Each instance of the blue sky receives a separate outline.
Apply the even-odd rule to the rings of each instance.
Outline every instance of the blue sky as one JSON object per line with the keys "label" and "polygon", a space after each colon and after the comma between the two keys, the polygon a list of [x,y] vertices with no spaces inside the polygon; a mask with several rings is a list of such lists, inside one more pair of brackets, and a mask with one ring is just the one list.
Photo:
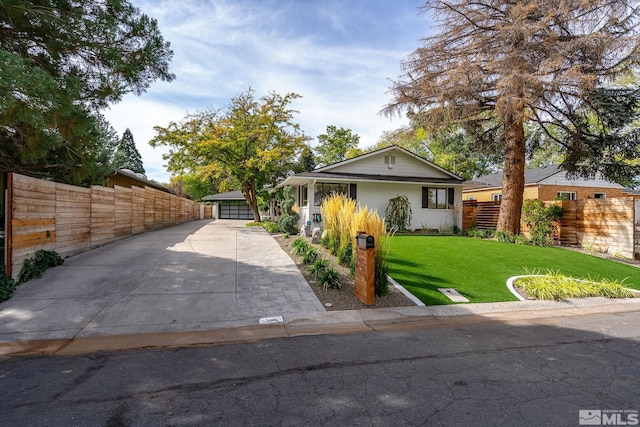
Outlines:
{"label": "blue sky", "polygon": [[252,87],[258,97],[273,91],[282,94],[294,92],[302,96],[291,106],[300,112],[296,118],[305,134],[314,140],[330,125],[347,128],[360,135],[361,147],[370,146],[378,140],[383,131],[397,129],[408,122],[404,117],[387,118],[378,113],[390,99],[388,92],[392,81],[401,74],[400,63],[420,45],[420,39],[428,34],[430,26],[429,16],[418,12],[423,0],[293,0],[285,1],[235,0],[131,0],[143,12],[157,20],[162,34],[171,44],[174,54],[170,69],[177,77],[172,83],[156,82],[141,96],[129,95],[103,113],[119,134],[130,128],[150,179],[168,182],[170,176],[163,166],[162,154],[167,149],[150,147],[147,142],[154,137],[153,126],[166,126],[172,121],[179,121],[189,113],[227,106],[233,96]]}

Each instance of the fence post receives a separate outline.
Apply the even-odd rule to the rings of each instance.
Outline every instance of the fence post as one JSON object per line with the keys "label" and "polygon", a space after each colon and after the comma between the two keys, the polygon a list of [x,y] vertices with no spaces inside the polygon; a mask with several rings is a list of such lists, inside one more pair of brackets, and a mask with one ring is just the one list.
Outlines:
{"label": "fence post", "polygon": [[5,225],[5,249],[4,253],[5,263],[5,272],[8,277],[12,277],[12,270],[13,256],[12,252],[13,238],[13,226],[12,222],[13,202],[12,204],[13,196],[13,173],[7,173],[7,187],[5,205],[6,214],[5,217],[6,224]]}

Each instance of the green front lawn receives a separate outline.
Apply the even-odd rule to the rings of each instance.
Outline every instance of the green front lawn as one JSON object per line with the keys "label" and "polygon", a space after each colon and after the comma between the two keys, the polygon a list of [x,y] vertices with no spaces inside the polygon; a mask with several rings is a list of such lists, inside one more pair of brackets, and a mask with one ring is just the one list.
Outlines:
{"label": "green front lawn", "polygon": [[450,300],[438,291],[437,288],[454,288],[472,302],[492,302],[517,300],[506,287],[506,281],[509,277],[538,271],[543,274],[550,270],[572,277],[597,280],[606,279],[619,281],[629,288],[640,289],[640,268],[556,247],[542,247],[504,243],[495,241],[451,236],[396,236],[392,238],[389,260],[389,275],[427,305],[450,304]]}

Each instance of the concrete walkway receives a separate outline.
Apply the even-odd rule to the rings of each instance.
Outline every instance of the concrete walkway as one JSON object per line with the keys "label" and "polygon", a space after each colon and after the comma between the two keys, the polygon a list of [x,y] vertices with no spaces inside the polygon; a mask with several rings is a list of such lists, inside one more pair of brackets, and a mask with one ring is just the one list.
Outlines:
{"label": "concrete walkway", "polygon": [[200,331],[259,324],[260,317],[283,316],[285,321],[325,310],[291,259],[261,227],[245,227],[246,221],[210,221],[191,222],[130,237],[66,259],[64,265],[47,271],[41,278],[32,280],[20,286],[12,299],[0,304],[0,342],[55,340],[69,340],[81,337],[166,332]]}

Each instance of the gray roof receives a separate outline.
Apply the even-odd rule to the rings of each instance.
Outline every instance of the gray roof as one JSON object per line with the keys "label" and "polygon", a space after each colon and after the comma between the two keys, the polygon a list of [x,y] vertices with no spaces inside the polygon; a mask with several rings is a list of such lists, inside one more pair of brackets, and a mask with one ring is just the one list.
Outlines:
{"label": "gray roof", "polygon": [[[552,165],[531,169],[525,169],[525,185],[538,183],[562,171],[559,164]],[[490,187],[501,187],[502,183],[503,171],[499,171],[499,172],[476,178],[474,181],[488,185]]]}
{"label": "gray roof", "polygon": [[203,201],[217,201],[240,200],[246,200],[241,190],[237,190],[233,191],[212,195],[208,195],[202,198]]}

